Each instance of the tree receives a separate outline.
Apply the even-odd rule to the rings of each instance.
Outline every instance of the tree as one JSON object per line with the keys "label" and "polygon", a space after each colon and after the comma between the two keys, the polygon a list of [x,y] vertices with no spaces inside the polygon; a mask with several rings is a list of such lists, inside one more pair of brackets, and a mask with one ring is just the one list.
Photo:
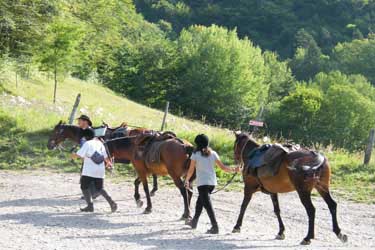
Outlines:
{"label": "tree", "polygon": [[327,70],[328,63],[329,57],[323,54],[320,49],[314,41],[306,48],[298,48],[293,58],[290,62],[290,66],[295,76],[298,80],[308,80],[314,77],[319,72]]}
{"label": "tree", "polygon": [[343,43],[339,43],[334,49],[332,57],[335,68],[347,74],[360,74],[364,76],[368,79],[375,85],[375,70],[374,72],[375,64],[375,38],[370,37],[367,39],[358,40],[354,40],[351,42]]}
{"label": "tree", "polygon": [[282,62],[278,60],[278,56],[274,53],[266,51],[268,52],[263,53],[264,61],[265,59],[265,64],[267,69],[266,80],[267,85],[269,85],[269,90],[267,100],[268,103],[279,101],[284,97],[288,95],[291,91],[295,89],[295,80],[287,63],[288,62]]}
{"label": "tree", "polygon": [[79,43],[82,34],[78,26],[70,22],[66,19],[62,20],[63,19],[56,18],[46,29],[45,39],[41,41],[36,51],[34,52],[35,58],[40,65],[40,70],[48,72],[52,72],[54,76],[54,86],[53,103],[56,103],[56,97],[58,77],[68,72],[74,59],[77,60],[78,57],[74,57],[77,48],[76,47]]}
{"label": "tree", "polygon": [[368,135],[369,130],[375,126],[375,122],[373,118],[375,115],[375,103],[358,93],[355,89],[348,85],[337,85],[337,84],[329,87],[325,95],[319,115],[320,122],[319,123],[320,127],[319,140],[325,145],[333,144],[335,147],[342,148],[346,148],[350,150],[354,150],[363,149]]}
{"label": "tree", "polygon": [[317,134],[316,124],[323,100],[323,96],[319,89],[309,88],[303,85],[299,85],[296,90],[290,93],[291,94],[282,99],[278,106],[274,107],[268,115],[266,120],[270,130],[273,134],[285,137],[289,139],[292,139],[297,142],[306,145],[311,145],[318,140],[314,138]]}
{"label": "tree", "polygon": [[264,103],[268,93],[268,86],[265,80],[266,69],[262,55],[261,50],[253,45],[247,38],[243,39],[238,38],[236,30],[228,30],[224,28],[213,25],[209,27],[199,26],[193,26],[188,29],[182,31],[177,42],[179,59],[179,63],[176,76],[177,78],[177,87],[176,92],[170,95],[172,102],[176,103],[181,111],[191,117],[198,119],[204,117],[210,122],[234,127],[242,125],[248,119],[255,116],[261,103]]}

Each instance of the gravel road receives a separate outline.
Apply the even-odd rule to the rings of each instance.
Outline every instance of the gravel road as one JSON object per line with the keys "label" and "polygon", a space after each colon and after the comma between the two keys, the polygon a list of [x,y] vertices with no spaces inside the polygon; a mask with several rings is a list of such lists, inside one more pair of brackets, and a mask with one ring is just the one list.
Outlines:
{"label": "gravel road", "polygon": [[[207,215],[203,213],[197,230],[193,231],[188,229],[183,222],[178,220],[182,213],[182,200],[176,188],[162,187],[153,198],[154,209],[152,214],[143,215],[143,209],[137,208],[133,199],[133,185],[129,182],[115,183],[108,178],[106,185],[107,190],[119,204],[119,211],[111,215],[107,203],[100,197],[95,204],[96,211],[92,214],[81,214],[78,207],[85,205],[79,198],[78,174],[65,174],[48,171],[28,171],[22,172],[0,171],[0,249],[109,249],[113,250],[120,249],[201,249],[218,250],[227,249],[375,249],[375,205],[359,204],[345,201],[337,198],[339,211],[338,215],[340,226],[349,237],[349,243],[342,244],[331,231],[331,218],[325,203],[318,197],[314,198],[314,203],[317,209],[316,216],[316,238],[310,246],[300,246],[299,243],[306,234],[307,226],[307,216],[295,193],[280,195],[280,204],[286,229],[286,240],[273,240],[277,230],[277,221],[274,215],[270,198],[263,194],[256,194],[247,210],[241,234],[230,233],[237,217],[242,199],[242,192],[223,192],[213,195],[213,200],[221,230],[220,234],[214,236],[204,234],[209,226]],[[192,201],[195,205],[196,195]]]}

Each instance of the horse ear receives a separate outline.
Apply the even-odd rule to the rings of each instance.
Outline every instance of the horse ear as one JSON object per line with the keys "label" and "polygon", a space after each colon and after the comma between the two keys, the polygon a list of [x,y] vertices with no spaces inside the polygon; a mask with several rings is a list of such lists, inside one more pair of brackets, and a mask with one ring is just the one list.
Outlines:
{"label": "horse ear", "polygon": [[61,119],[57,125],[61,125],[63,122]]}

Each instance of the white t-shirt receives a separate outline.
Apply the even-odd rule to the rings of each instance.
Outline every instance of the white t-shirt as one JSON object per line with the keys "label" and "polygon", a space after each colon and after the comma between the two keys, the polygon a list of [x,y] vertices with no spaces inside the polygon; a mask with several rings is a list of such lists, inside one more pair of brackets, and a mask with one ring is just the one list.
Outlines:
{"label": "white t-shirt", "polygon": [[197,186],[210,185],[215,186],[217,185],[217,181],[215,169],[216,161],[220,159],[218,155],[215,151],[211,150],[211,154],[208,156],[202,156],[201,152],[196,152],[192,154],[191,159],[195,161],[196,163]]}
{"label": "white t-shirt", "polygon": [[97,178],[104,178],[105,176],[105,167],[104,162],[100,164],[97,164],[90,159],[92,158],[90,158],[96,151],[101,154],[106,158],[108,157],[104,146],[103,143],[99,140],[95,138],[84,143],[83,145],[77,153],[80,157],[84,158],[84,162],[83,166],[82,175]]}

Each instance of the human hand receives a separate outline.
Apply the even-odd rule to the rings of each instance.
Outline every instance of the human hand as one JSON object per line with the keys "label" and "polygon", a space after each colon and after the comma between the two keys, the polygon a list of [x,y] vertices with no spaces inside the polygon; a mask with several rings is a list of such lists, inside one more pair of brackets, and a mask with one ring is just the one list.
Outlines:
{"label": "human hand", "polygon": [[190,182],[187,180],[186,179],[184,184],[185,188],[190,188]]}
{"label": "human hand", "polygon": [[235,167],[233,171],[237,173],[241,172],[241,170],[239,166],[238,166],[236,167]]}

